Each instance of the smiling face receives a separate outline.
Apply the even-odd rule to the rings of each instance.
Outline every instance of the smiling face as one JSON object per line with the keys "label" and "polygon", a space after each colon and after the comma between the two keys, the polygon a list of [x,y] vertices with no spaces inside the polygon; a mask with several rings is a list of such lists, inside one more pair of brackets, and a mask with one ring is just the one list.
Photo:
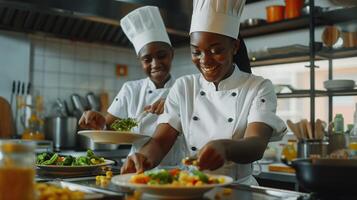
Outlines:
{"label": "smiling face", "polygon": [[151,42],[143,47],[140,51],[138,56],[144,71],[149,78],[153,81],[158,88],[162,88],[169,79],[170,75],[171,64],[173,59],[173,51],[172,47],[168,44],[163,42]]}
{"label": "smiling face", "polygon": [[191,56],[193,62],[207,81],[212,82],[217,86],[221,80],[223,80],[228,77],[233,73],[234,69],[233,61],[233,57],[238,50],[239,46],[239,40],[235,40],[229,37],[222,35],[213,33],[205,32],[194,32],[190,34],[191,46]]}

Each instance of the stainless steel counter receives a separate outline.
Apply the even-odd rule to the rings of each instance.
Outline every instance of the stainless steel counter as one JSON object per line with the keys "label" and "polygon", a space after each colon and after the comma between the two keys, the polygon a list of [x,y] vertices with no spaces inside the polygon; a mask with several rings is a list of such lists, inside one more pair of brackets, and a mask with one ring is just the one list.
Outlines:
{"label": "stainless steel counter", "polygon": [[[282,199],[287,200],[308,199],[309,195],[304,193],[300,193],[291,191],[275,189],[271,188],[255,186],[249,186],[243,185],[236,184],[226,187],[232,189],[232,193],[222,196],[222,190],[225,188],[216,188],[204,194],[204,196],[199,199],[206,200],[213,200],[218,198],[228,200],[235,200],[239,199],[250,200],[275,200]],[[76,188],[75,186],[80,189],[81,187],[87,190],[92,190],[93,192],[113,195],[116,196],[116,199],[127,199],[127,197],[131,195],[133,191],[127,189],[121,188],[111,183],[109,185],[105,186],[96,185],[95,177],[85,177],[83,178],[65,179],[65,182],[68,182],[72,184],[72,188]],[[140,199],[151,199],[144,194],[143,194]],[[221,197],[217,197],[218,194]]]}

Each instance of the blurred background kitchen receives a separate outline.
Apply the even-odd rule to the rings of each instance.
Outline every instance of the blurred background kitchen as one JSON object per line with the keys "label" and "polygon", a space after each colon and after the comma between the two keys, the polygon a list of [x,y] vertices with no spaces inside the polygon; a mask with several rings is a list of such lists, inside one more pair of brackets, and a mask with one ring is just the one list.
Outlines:
{"label": "blurred background kitchen", "polygon": [[[132,47],[119,26],[119,19],[135,8],[145,5],[154,5],[159,6],[175,50],[172,74],[177,78],[183,75],[199,72],[191,62],[188,32],[192,8],[191,0],[170,1],[130,0],[95,1],[79,0],[48,1],[0,0],[0,95],[11,105],[11,110],[7,109],[12,117],[4,111],[6,106],[1,106],[1,121],[14,121],[15,127],[8,127],[10,132],[2,131],[3,137],[51,140],[55,150],[96,148],[101,149],[117,149],[119,146],[96,146],[88,141],[75,141],[76,121],[83,111],[90,109],[105,112],[124,82],[145,77]],[[250,56],[253,73],[270,79],[274,83],[278,97],[278,107],[277,112],[285,121],[300,122],[305,118],[305,136],[293,131],[292,127],[283,141],[271,144],[266,159],[274,162],[280,158],[289,141],[293,140],[296,149],[296,139],[316,139],[317,134],[308,135],[309,121],[314,121],[312,130],[319,129],[315,125],[315,120],[319,119],[323,121],[323,129],[327,131],[329,123],[334,121],[336,114],[342,114],[342,132],[350,134],[353,126],[347,126],[356,122],[353,116],[356,111],[357,93],[355,86],[357,79],[357,11],[355,1],[341,0],[315,0],[315,25],[310,27],[309,2],[299,1],[301,5],[292,4],[289,0],[270,0],[266,1],[248,0],[243,12],[241,27],[241,34],[245,40]],[[343,79],[342,82],[327,82],[331,80]],[[311,63],[317,67],[311,72]],[[309,45],[309,41],[315,41],[313,47]],[[295,183],[292,181],[276,180],[282,182]],[[311,80],[316,84],[311,88]]]}

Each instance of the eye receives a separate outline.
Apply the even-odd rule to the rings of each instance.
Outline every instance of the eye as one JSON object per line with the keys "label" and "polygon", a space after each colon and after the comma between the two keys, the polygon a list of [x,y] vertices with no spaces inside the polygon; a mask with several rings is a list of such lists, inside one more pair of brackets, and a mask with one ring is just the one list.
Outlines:
{"label": "eye", "polygon": [[165,52],[160,52],[159,54],[158,52],[157,58],[161,60],[161,59],[165,59],[166,58],[168,54]]}
{"label": "eye", "polygon": [[141,61],[145,63],[150,63],[151,62],[151,58],[149,57],[143,57],[142,56]]}
{"label": "eye", "polygon": [[191,54],[194,56],[198,56],[202,53],[200,51],[196,50],[191,50]]}

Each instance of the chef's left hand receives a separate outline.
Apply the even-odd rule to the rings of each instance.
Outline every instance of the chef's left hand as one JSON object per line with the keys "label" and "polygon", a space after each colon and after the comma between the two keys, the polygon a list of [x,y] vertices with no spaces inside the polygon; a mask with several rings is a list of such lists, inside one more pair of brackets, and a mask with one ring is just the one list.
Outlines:
{"label": "chef's left hand", "polygon": [[214,170],[220,168],[225,163],[226,157],[226,151],[225,147],[224,142],[223,140],[213,140],[208,143],[199,151],[198,156],[198,166],[200,170],[206,170],[206,169],[210,170]]}
{"label": "chef's left hand", "polygon": [[155,114],[159,115],[163,113],[164,109],[164,107],[165,99],[161,98],[163,99],[160,99],[152,104],[153,105],[148,105],[144,107],[144,110],[153,114]]}

